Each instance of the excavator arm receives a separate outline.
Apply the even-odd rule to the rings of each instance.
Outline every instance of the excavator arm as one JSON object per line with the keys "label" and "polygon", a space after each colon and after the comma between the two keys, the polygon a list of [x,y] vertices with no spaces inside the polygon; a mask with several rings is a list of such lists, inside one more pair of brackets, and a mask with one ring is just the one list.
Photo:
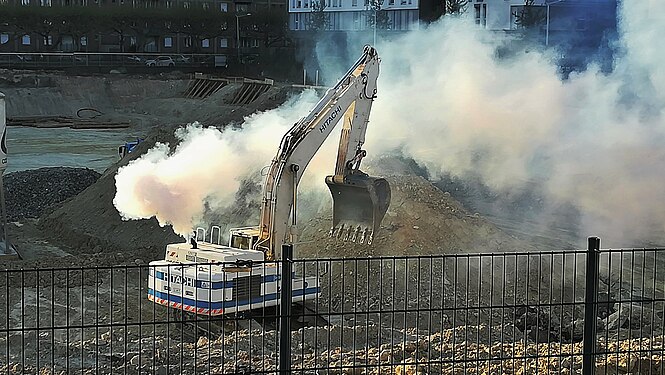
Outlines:
{"label": "excavator arm", "polygon": [[279,149],[269,168],[264,185],[258,238],[252,248],[265,252],[267,260],[278,259],[282,244],[296,242],[296,217],[297,186],[308,164],[340,120],[344,118],[334,175],[326,177],[326,181],[333,195],[333,227],[330,234],[348,240],[370,243],[387,209],[390,199],[390,190],[386,180],[368,176],[359,170],[361,160],[367,154],[362,149],[372,103],[376,95],[376,85],[379,72],[379,58],[374,48],[366,45],[363,54],[335,86],[328,90],[312,111],[292,127],[281,140]]}

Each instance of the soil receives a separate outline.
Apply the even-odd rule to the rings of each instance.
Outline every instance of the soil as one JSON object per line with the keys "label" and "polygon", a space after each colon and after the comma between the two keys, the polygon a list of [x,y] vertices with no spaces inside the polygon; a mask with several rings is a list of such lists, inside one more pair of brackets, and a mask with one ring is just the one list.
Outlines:
{"label": "soil", "polygon": [[369,245],[344,242],[329,237],[328,234],[332,220],[331,203],[325,211],[302,225],[302,244],[298,246],[298,255],[305,257],[344,257],[429,255],[434,254],[478,253],[512,251],[532,251],[537,250],[528,243],[507,234],[479,214],[469,212],[447,192],[437,189],[433,184],[421,177],[412,176],[385,176],[391,187],[391,204],[382,222],[380,232],[376,234],[373,243]]}
{"label": "soil", "polygon": [[[330,318],[331,326],[317,332],[347,337],[364,329],[404,337],[400,342],[337,342],[324,353],[317,353],[315,336],[296,349],[308,363],[347,364],[349,359],[376,357],[377,364],[386,350],[391,354],[385,358],[412,362],[422,359],[415,348],[425,349],[435,360],[460,358],[470,351],[482,352],[511,350],[530,354],[556,344],[533,346],[514,326],[504,323],[504,312],[479,313],[487,304],[518,301],[529,303],[548,298],[550,303],[576,300],[568,292],[580,285],[548,285],[560,275],[553,271],[564,260],[541,257],[530,263],[527,256],[498,257],[487,264],[469,253],[532,252],[536,257],[538,249],[532,242],[506,232],[456,199],[445,183],[437,186],[409,168],[398,169],[388,158],[373,165],[375,175],[387,176],[392,189],[392,203],[371,246],[340,242],[327,237],[331,222],[330,201],[301,222],[301,242],[297,247],[297,271],[305,275],[325,265],[306,260],[313,258],[342,258],[322,276],[322,297],[317,312],[342,318]],[[143,154],[158,141],[175,146],[174,129],[188,120],[223,126],[240,122],[245,115],[279,106],[292,89],[276,85],[252,103],[243,107],[228,104],[238,86],[229,85],[204,100],[181,98],[189,79],[181,77],[140,81],[123,77],[40,77],[14,76],[8,95],[8,111],[25,111],[24,115],[68,115],[82,106],[93,106],[105,112],[109,120],[127,120],[140,129],[153,125],[145,141],[132,153],[105,171],[96,181],[80,193],[43,211],[38,220],[27,217],[9,227],[15,243],[25,255],[26,260],[0,263],[2,269],[42,269],[21,274],[9,271],[0,280],[0,292],[12,307],[0,311],[0,324],[16,324],[24,318],[24,309],[36,319],[73,319],[83,323],[85,315],[99,323],[155,320],[160,317],[146,298],[146,262],[162,258],[167,243],[184,241],[168,227],[160,227],[156,220],[122,221],[112,202],[115,194],[115,176],[117,169]],[[65,342],[69,341],[69,350],[83,353],[77,366],[92,369],[101,362],[105,371],[121,362],[135,372],[152,365],[171,370],[165,351],[179,352],[189,369],[195,367],[197,348],[208,346],[181,344],[172,349],[169,334],[155,329],[150,332],[120,331],[110,337],[92,329],[70,337],[58,331],[45,336],[41,352],[56,356],[58,369],[63,367],[63,358],[70,358]],[[236,363],[258,366],[267,360],[264,352],[259,356],[243,343],[244,350],[238,351],[238,336],[244,340],[255,335],[249,331],[238,331],[227,344],[222,337],[211,344],[215,356],[224,353]],[[0,350],[3,354],[9,339],[11,348],[22,347],[19,339],[41,341],[33,332],[12,334],[10,338],[0,338]],[[533,369],[579,369],[577,357],[566,365],[535,359],[528,365]],[[485,337],[481,342],[449,345],[451,335]],[[251,203],[244,199],[235,213],[246,219]],[[22,371],[16,352],[11,352],[9,370]],[[395,373],[416,373],[420,368],[407,362]],[[453,306],[465,312],[463,316],[443,313],[443,306]],[[483,357],[481,366],[496,372],[496,365],[512,365],[496,361],[492,365]],[[429,260],[413,262],[403,256],[433,255]],[[571,311],[565,318],[570,321],[580,317],[580,311]],[[496,342],[496,332],[504,332],[509,339]],[[550,292],[532,293],[534,285],[540,285]],[[103,268],[112,265],[130,265],[115,271]],[[579,345],[567,344],[565,351],[579,351]],[[617,314],[616,325],[632,317]],[[32,100],[15,101],[20,95],[34,95]],[[376,311],[404,310],[400,313],[369,314]],[[25,345],[30,354],[39,355],[41,350]],[[80,266],[96,267],[89,272],[73,269]],[[453,372],[459,370],[451,365],[437,371]],[[144,350],[142,341],[162,354]],[[39,366],[30,359],[25,364],[35,370]],[[445,350],[428,350],[432,346],[447,345]],[[355,349],[367,345],[375,346],[364,352]],[[304,329],[297,335],[311,335],[311,330]],[[457,257],[435,257],[442,254],[461,255]],[[112,342],[125,336],[121,344]],[[660,337],[650,339],[660,343]]]}

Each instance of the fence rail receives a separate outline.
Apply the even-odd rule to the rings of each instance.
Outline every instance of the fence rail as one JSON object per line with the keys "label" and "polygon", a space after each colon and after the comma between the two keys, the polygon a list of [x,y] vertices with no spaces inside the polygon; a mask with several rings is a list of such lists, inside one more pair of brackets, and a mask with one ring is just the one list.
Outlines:
{"label": "fence rail", "polygon": [[226,54],[186,54],[152,53],[106,53],[84,52],[17,52],[13,53],[4,52],[0,54],[0,68],[33,69],[93,68],[114,68],[141,69],[147,71],[154,71],[209,68],[214,69],[226,68],[228,64],[228,58]]}
{"label": "fence rail", "polygon": [[[318,274],[321,290],[316,299],[235,314],[187,314],[183,307],[170,309],[149,301],[148,275],[157,271],[151,266],[134,265],[86,268],[17,269],[0,271],[0,373],[124,373],[181,374],[260,373],[333,374],[531,374],[616,373],[663,374],[665,310],[665,249],[601,250],[597,239],[591,238],[588,249],[531,253],[466,254],[404,257],[283,260],[280,270],[305,278]],[[284,292],[291,283],[274,279]],[[177,285],[183,281],[164,277],[165,282]]]}

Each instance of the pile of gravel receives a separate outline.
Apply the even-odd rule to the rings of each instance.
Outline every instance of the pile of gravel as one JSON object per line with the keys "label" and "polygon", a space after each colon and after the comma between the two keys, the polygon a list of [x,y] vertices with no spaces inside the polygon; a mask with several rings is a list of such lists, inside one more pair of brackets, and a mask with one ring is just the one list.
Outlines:
{"label": "pile of gravel", "polygon": [[47,210],[70,198],[75,196],[97,181],[100,176],[98,172],[85,168],[54,167],[15,172],[7,174],[4,179],[5,185],[8,221],[17,221],[29,218],[38,218]]}

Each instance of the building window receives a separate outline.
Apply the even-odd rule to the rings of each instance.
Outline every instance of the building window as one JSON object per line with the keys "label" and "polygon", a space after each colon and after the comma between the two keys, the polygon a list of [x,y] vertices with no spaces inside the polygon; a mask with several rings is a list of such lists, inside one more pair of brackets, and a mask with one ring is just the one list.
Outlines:
{"label": "building window", "polygon": [[87,38],[86,36],[82,36],[80,39],[80,45],[83,46],[87,46]]}
{"label": "building window", "polygon": [[203,3],[202,6],[204,10],[208,10],[210,8],[210,4],[206,2],[207,3]]}
{"label": "building window", "polygon": [[69,35],[62,35],[60,44],[63,51],[67,52],[71,52],[75,50],[75,47],[73,41],[73,37]]}
{"label": "building window", "polygon": [[22,5],[26,6],[29,5],[30,5],[30,0],[22,0]]}
{"label": "building window", "polygon": [[236,12],[239,13],[247,13],[249,9],[247,4],[236,4]]}
{"label": "building window", "polygon": [[482,4],[482,23],[483,27],[486,27],[487,21],[487,4]]}
{"label": "building window", "polygon": [[220,3],[220,11],[224,12],[228,12],[228,3]]}
{"label": "building window", "polygon": [[210,46],[209,39],[203,39],[201,42],[202,48],[209,48]]}
{"label": "building window", "polygon": [[189,2],[185,2],[184,1],[183,6],[185,9],[189,9],[190,8],[190,4]]}
{"label": "building window", "polygon": [[53,44],[53,39],[51,35],[50,35],[43,37],[43,44],[46,46],[52,46]]}
{"label": "building window", "polygon": [[49,7],[52,6],[51,0],[40,0],[40,2],[41,6],[45,7]]}
{"label": "building window", "polygon": [[389,0],[389,4],[388,2],[389,5],[394,5],[395,1],[396,0]]}
{"label": "building window", "polygon": [[226,38],[220,38],[220,47],[223,48],[228,48],[228,39]]}
{"label": "building window", "polygon": [[0,34],[0,44],[4,44],[8,43],[9,39],[9,35],[7,33],[4,33]]}
{"label": "building window", "polygon": [[31,43],[31,39],[29,35],[23,35],[22,40],[22,45],[30,45]]}
{"label": "building window", "polygon": [[157,52],[157,45],[156,40],[152,39],[154,40],[150,40],[145,44],[144,49],[145,52]]}
{"label": "building window", "polygon": [[130,38],[130,46],[135,46],[137,44],[137,40],[136,37],[132,36]]}
{"label": "building window", "polygon": [[173,4],[173,2],[169,0],[167,0],[165,3],[165,7],[168,9],[172,8]]}
{"label": "building window", "polygon": [[164,40],[164,47],[168,47],[168,48],[172,47],[172,43],[173,43],[172,37],[165,37]]}
{"label": "building window", "polygon": [[354,7],[358,6],[358,1],[356,0],[352,0],[352,6]]}
{"label": "building window", "polygon": [[487,5],[485,4],[475,4],[474,6],[474,10],[475,24],[484,26],[486,25],[486,21]]}
{"label": "building window", "polygon": [[185,47],[190,48],[192,45],[192,41],[191,37],[186,37],[184,41],[185,43]]}
{"label": "building window", "polygon": [[302,4],[300,0],[297,1],[297,6],[295,7],[300,8],[302,7]]}

